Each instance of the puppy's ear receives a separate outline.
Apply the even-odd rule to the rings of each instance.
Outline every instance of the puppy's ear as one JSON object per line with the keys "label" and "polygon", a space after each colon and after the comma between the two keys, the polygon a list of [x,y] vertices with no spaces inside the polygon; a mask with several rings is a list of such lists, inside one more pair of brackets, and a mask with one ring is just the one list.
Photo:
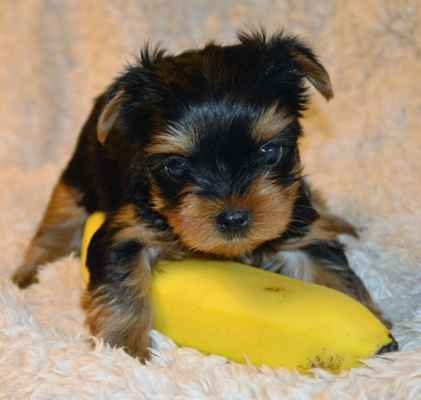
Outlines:
{"label": "puppy's ear", "polygon": [[115,125],[120,114],[124,93],[122,89],[115,94],[107,101],[100,114],[97,125],[97,138],[100,143],[104,145],[110,132],[111,132]]}
{"label": "puppy's ear", "polygon": [[322,64],[318,60],[314,53],[311,50],[296,39],[290,39],[291,43],[291,48],[290,53],[292,58],[296,64],[297,68],[315,88],[317,90],[323,95],[326,100],[330,100],[333,96],[333,90],[330,78],[328,73]]}
{"label": "puppy's ear", "polygon": [[282,67],[283,69],[298,72],[301,76],[305,78],[328,100],[333,97],[333,91],[331,81],[328,73],[311,49],[298,38],[293,36],[285,35],[282,31],[268,38],[262,28],[261,30],[252,32],[239,32],[238,36],[241,44],[257,49],[262,54],[267,71],[276,72]]}

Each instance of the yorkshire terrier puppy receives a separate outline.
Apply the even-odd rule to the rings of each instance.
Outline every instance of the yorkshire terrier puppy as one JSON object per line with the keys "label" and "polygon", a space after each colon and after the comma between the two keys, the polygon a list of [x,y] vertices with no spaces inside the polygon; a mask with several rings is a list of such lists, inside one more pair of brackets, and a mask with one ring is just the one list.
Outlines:
{"label": "yorkshire terrier puppy", "polygon": [[354,234],[353,228],[343,220],[328,213],[319,197],[314,195],[303,177],[297,141],[302,133],[300,118],[307,103],[306,80],[328,100],[334,96],[329,75],[312,51],[298,39],[281,33],[268,38],[262,33],[239,33],[239,44],[222,46],[211,43],[198,50],[189,50],[177,55],[168,55],[162,50],[143,50],[140,59],[124,71],[95,102],[93,109],[81,132],[75,152],[55,187],[42,221],[26,253],[23,264],[12,278],[22,288],[36,281],[39,266],[80,248],[82,228],[88,214],[98,210],[106,211],[107,221],[94,236],[89,248],[88,261],[91,279],[83,300],[91,333],[143,360],[147,359],[152,312],[148,295],[153,267],[159,258],[174,259],[199,256],[238,260],[259,267],[335,288],[355,298],[379,314],[362,282],[349,266],[343,247],[337,240],[338,234]]}

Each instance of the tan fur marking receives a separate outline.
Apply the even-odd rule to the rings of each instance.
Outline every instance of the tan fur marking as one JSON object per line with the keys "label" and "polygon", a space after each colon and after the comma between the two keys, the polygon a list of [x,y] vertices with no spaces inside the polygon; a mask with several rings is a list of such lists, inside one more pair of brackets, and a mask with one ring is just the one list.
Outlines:
{"label": "tan fur marking", "polygon": [[11,279],[21,287],[25,287],[32,283],[37,281],[37,273],[39,265],[52,261],[73,251],[79,251],[81,240],[82,228],[87,215],[84,209],[78,205],[81,195],[76,189],[59,182],[55,187],[42,220],[25,254],[23,265],[19,267]]}
{"label": "tan fur marking", "polygon": [[87,215],[78,204],[81,198],[81,194],[76,189],[59,182],[54,189],[49,203],[42,222],[48,225],[53,225],[64,222],[64,220],[79,218]]}
{"label": "tan fur marking", "polygon": [[344,219],[328,212],[328,208],[325,200],[321,193],[317,190],[313,190],[311,198],[313,206],[318,212],[321,216],[321,219],[325,221],[324,225],[329,227],[330,230],[338,232],[338,234],[347,234],[358,238],[358,234],[354,226]]}
{"label": "tan fur marking", "polygon": [[118,228],[118,231],[113,239],[114,244],[116,244],[132,240],[136,240],[142,243],[146,247],[159,250],[165,257],[173,259],[178,259],[185,255],[185,251],[183,251],[174,237],[168,232],[159,231],[150,227],[139,218],[135,206],[132,204],[128,204],[120,209],[113,217],[111,227]]}
{"label": "tan fur marking", "polygon": [[[180,207],[176,210],[164,210],[170,224],[181,239],[189,247],[197,251],[228,257],[234,257],[251,251],[261,243],[275,238],[286,229],[290,219],[292,210],[292,205],[297,195],[298,185],[293,185],[286,190],[273,183],[269,179],[262,177],[255,182],[249,193],[242,197],[231,197],[225,201],[219,200],[209,200],[199,197],[192,193],[186,195]],[[245,237],[228,240],[218,231],[215,225],[215,217],[225,209],[230,208],[245,208],[251,211],[252,224],[249,232]]]}
{"label": "tan fur marking", "polygon": [[309,232],[304,237],[291,239],[282,244],[282,250],[295,250],[318,241],[332,241],[337,240],[339,234],[346,234],[356,236],[355,230],[353,226],[344,220],[329,214],[324,215],[322,214],[319,219],[312,224],[309,228]]}
{"label": "tan fur marking", "polygon": [[337,273],[333,273],[327,270],[321,266],[313,262],[313,267],[312,269],[313,273],[313,277],[312,282],[340,291],[349,295],[353,296],[353,292],[348,288],[343,279],[341,279],[341,275]]}
{"label": "tan fur marking", "polygon": [[[45,247],[45,249],[50,251],[55,250],[62,255],[62,249],[69,247],[72,249],[78,249],[80,242],[80,232],[75,232],[75,229],[80,228],[87,216],[85,210],[77,204],[82,196],[77,190],[60,182],[55,188],[42,221],[33,241],[38,246]],[[25,258],[25,262],[30,262],[32,258],[28,254]]]}
{"label": "tan fur marking", "polygon": [[305,54],[298,52],[292,52],[292,56],[299,67],[301,71],[316,89],[324,96],[326,100],[330,100],[333,96],[333,90],[329,75],[325,68],[319,63],[313,60]]}
{"label": "tan fur marking", "polygon": [[109,224],[113,228],[119,228],[125,226],[131,226],[137,222],[137,215],[135,206],[132,204],[127,204],[120,208],[117,213],[113,214]]}
{"label": "tan fur marking", "polygon": [[100,115],[97,125],[97,135],[98,141],[102,144],[104,144],[117,119],[119,115],[122,101],[124,95],[124,91],[120,90],[105,106]]}
{"label": "tan fur marking", "polygon": [[150,228],[139,219],[134,204],[128,204],[120,209],[113,217],[111,226],[119,228],[119,229],[114,238],[115,243],[133,240],[138,240],[147,247],[153,247],[162,245],[162,233]]}
{"label": "tan fur marking", "polygon": [[184,156],[188,156],[191,152],[195,143],[195,132],[189,131],[180,126],[170,126],[167,130],[167,132],[159,133],[155,134],[151,143],[146,149],[147,154],[178,154]]}
{"label": "tan fur marking", "polygon": [[151,198],[153,205],[154,210],[159,211],[165,208],[166,206],[165,200],[163,198],[159,188],[155,183],[152,183],[151,194]]}
{"label": "tan fur marking", "polygon": [[[152,324],[152,316],[151,307],[148,298],[139,296],[130,303],[127,300],[123,302],[119,302],[108,294],[106,287],[101,287],[92,293],[86,291],[82,298],[82,305],[86,313],[86,322],[92,335],[104,339],[109,345],[122,347],[131,355],[143,361],[149,359],[149,334]],[[136,288],[135,286],[133,292],[136,293]]]}
{"label": "tan fur marking", "polygon": [[313,277],[312,282],[330,288],[340,291],[356,299],[367,307],[380,319],[388,326],[390,327],[390,322],[385,319],[382,313],[372,299],[362,282],[354,282],[354,286],[350,286],[343,278],[340,273],[328,271],[321,265],[314,263],[313,270]]}
{"label": "tan fur marking", "polygon": [[282,111],[278,109],[276,105],[274,104],[262,113],[262,115],[258,118],[253,127],[252,133],[255,138],[258,142],[264,142],[269,140],[280,133],[285,127],[293,121],[293,116],[289,115],[286,111]]}

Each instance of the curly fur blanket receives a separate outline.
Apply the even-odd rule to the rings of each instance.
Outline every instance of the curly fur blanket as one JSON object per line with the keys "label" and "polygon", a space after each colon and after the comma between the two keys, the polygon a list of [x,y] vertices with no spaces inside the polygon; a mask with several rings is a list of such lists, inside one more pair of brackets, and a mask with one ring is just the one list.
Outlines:
{"label": "curly fur blanket", "polygon": [[[421,3],[416,0],[296,1],[277,0],[245,1],[225,0],[172,2],[168,1],[20,0],[0,3],[0,86],[2,93],[0,109],[0,179],[2,190],[0,196],[0,399],[15,399],[388,399],[421,399],[421,78]],[[367,365],[337,377],[318,370],[314,376],[303,376],[293,372],[230,363],[218,356],[204,356],[194,350],[178,347],[157,332],[153,332],[154,358],[143,366],[119,349],[112,349],[98,342],[92,351],[79,302],[81,290],[78,260],[72,255],[42,270],[41,283],[21,292],[10,283],[9,276],[21,259],[23,251],[40,217],[56,177],[67,160],[92,100],[146,40],[164,43],[172,51],[202,44],[211,39],[227,42],[234,40],[234,31],[250,23],[264,25],[269,32],[283,26],[307,39],[317,50],[332,77],[336,96],[328,105],[316,94],[305,121],[306,138],[303,143],[304,159],[309,180],[324,193],[333,211],[347,218],[357,226],[361,234],[359,239],[344,238],[349,247],[348,254],[353,267],[366,283],[378,303],[395,325],[393,332],[401,345],[401,352],[365,361]]]}

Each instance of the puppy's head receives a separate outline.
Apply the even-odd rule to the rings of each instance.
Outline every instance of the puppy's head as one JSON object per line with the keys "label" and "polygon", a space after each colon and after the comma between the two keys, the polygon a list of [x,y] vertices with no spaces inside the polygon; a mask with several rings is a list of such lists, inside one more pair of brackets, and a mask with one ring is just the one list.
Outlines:
{"label": "puppy's head", "polygon": [[129,68],[111,87],[104,98],[105,103],[98,121],[98,140],[126,163],[128,198],[132,201],[145,202],[164,218],[183,243],[192,250],[228,257],[240,256],[285,233],[294,218],[294,207],[298,199],[301,187],[301,168],[297,144],[301,131],[299,118],[307,100],[305,80],[309,81],[327,100],[333,96],[328,74],[309,48],[295,38],[279,34],[267,39],[263,33],[239,35],[240,43],[232,46],[207,45],[204,49],[185,52],[176,56],[165,55],[164,51],[144,52],[140,61]]}

